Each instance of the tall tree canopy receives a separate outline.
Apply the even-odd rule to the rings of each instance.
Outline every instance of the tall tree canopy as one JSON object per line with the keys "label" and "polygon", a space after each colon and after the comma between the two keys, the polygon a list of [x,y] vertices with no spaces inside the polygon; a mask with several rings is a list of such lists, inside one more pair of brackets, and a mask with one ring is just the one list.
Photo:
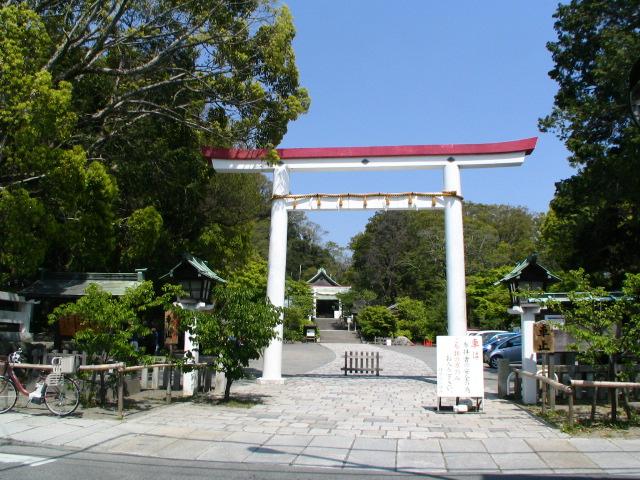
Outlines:
{"label": "tall tree canopy", "polygon": [[[424,298],[426,293],[441,289],[446,275],[445,254],[444,219],[441,211],[400,212],[399,211],[377,212],[370,220],[363,232],[352,239],[354,286],[374,290],[382,303],[391,303],[398,297]],[[504,265],[512,265],[524,258],[534,250],[539,220],[539,216],[528,212],[525,208],[500,205],[486,205],[467,203],[464,209],[465,259],[467,275],[474,275]]]}
{"label": "tall tree canopy", "polygon": [[307,110],[309,99],[299,80],[291,43],[295,33],[289,11],[269,0],[194,0],[186,2],[131,0],[31,0],[24,2],[0,0],[0,229],[0,284],[18,284],[28,279],[41,266],[55,270],[113,270],[146,266],[157,272],[169,267],[181,250],[189,249],[229,272],[246,264],[251,256],[251,240],[254,223],[268,214],[263,176],[216,176],[198,152],[203,143],[225,146],[266,147],[280,143],[289,122]]}
{"label": "tall tree canopy", "polygon": [[[371,218],[364,231],[352,239],[351,246],[353,251],[352,284],[356,289],[374,291],[378,304],[389,305],[404,297],[422,301],[426,307],[424,319],[430,337],[445,331],[446,299],[445,293],[446,275],[444,221],[442,211],[428,211],[410,212],[389,211],[377,213]],[[506,312],[510,297],[504,287],[492,284],[535,249],[540,216],[520,207],[466,203],[464,208],[465,254],[469,324],[478,327],[494,328],[507,326],[511,321]]]}
{"label": "tall tree canopy", "polygon": [[621,280],[625,271],[638,271],[640,267],[640,177],[637,173],[640,165],[640,129],[631,123],[628,106],[628,77],[631,66],[640,56],[640,0],[574,0],[567,4],[560,4],[555,14],[557,41],[547,44],[556,66],[548,73],[559,85],[552,112],[540,121],[540,129],[555,131],[571,153],[569,162],[579,170],[574,176],[559,183],[542,231],[550,252],[555,254],[564,269],[583,267],[590,273],[611,273],[615,282]]}

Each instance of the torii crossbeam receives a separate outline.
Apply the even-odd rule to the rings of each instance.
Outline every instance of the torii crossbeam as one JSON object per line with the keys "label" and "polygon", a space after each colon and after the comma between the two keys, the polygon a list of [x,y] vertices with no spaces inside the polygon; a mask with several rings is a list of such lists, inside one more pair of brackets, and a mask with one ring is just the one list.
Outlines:
{"label": "torii crossbeam", "polygon": [[[533,152],[538,137],[497,143],[397,146],[276,149],[280,160],[276,165],[265,160],[268,152],[261,150],[223,149],[206,147],[201,151],[217,172],[249,173],[273,171],[273,182],[268,271],[267,295],[272,304],[279,307],[284,306],[287,238],[287,210],[323,210],[334,211],[360,209],[445,209],[445,221],[448,335],[463,335],[467,332],[462,197],[460,169],[521,166],[525,157]],[[443,192],[429,192],[329,194],[314,194],[290,195],[289,172],[410,170],[443,168],[444,173]],[[281,382],[282,342],[283,327],[281,323],[276,329],[276,337],[265,351],[262,382]]]}

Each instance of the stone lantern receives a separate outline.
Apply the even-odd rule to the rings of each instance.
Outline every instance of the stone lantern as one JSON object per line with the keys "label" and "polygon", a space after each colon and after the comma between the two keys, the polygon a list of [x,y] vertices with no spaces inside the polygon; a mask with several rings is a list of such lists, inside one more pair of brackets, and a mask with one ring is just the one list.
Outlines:
{"label": "stone lantern", "polygon": [[[205,311],[213,308],[213,301],[211,297],[211,293],[214,282],[227,283],[208,266],[207,262],[184,252],[182,260],[160,279],[167,282],[180,284],[186,295],[178,298],[176,304],[185,310],[200,311]],[[190,357],[193,363],[197,363],[199,359],[199,354],[196,341],[189,332],[185,332],[184,339],[184,347],[185,355]],[[188,395],[193,395],[196,382],[196,372],[183,373],[183,392]]]}
{"label": "stone lantern", "polygon": [[[535,374],[537,370],[537,356],[534,350],[533,335],[533,328],[537,314],[541,311],[540,299],[532,298],[527,292],[543,292],[548,286],[562,280],[546,268],[538,263],[536,254],[532,254],[523,261],[516,265],[514,269],[497,282],[507,286],[511,295],[512,307],[508,310],[511,314],[520,315],[521,321],[522,349],[522,370]],[[536,379],[525,377],[522,383],[522,398],[524,403],[533,405],[536,401]]]}

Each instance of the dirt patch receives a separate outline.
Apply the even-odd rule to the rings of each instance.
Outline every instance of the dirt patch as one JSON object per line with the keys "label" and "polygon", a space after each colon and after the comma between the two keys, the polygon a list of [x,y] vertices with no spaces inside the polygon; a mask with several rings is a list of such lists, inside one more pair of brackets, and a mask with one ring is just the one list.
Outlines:
{"label": "dirt patch", "polygon": [[591,415],[592,405],[574,405],[574,424],[571,428],[568,419],[568,406],[563,404],[556,405],[555,410],[546,409],[544,414],[540,405],[527,405],[521,404],[520,406],[552,426],[572,435],[597,438],[640,438],[640,416],[637,409],[633,409],[630,420],[622,408],[617,411],[617,419],[614,423],[611,419],[611,407],[607,405],[597,405],[592,420]]}

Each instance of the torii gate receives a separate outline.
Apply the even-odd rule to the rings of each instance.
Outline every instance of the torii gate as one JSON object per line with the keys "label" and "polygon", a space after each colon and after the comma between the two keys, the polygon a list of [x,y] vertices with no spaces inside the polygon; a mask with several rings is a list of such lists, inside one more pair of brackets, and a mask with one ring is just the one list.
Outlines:
{"label": "torii gate", "polygon": [[[249,173],[273,171],[273,182],[268,268],[267,296],[274,306],[284,307],[287,240],[287,210],[398,210],[445,209],[445,223],[448,335],[465,335],[467,326],[462,202],[460,168],[477,168],[519,166],[524,162],[524,157],[532,153],[538,137],[500,143],[399,146],[276,149],[281,160],[274,165],[265,160],[267,152],[263,150],[222,149],[206,147],[201,151],[217,172]],[[358,194],[314,194],[290,195],[290,172],[405,170],[407,169],[444,169],[443,192],[366,193]],[[263,376],[258,380],[263,383],[282,383],[281,368],[283,327],[281,322],[276,328],[276,336],[264,352]]]}

